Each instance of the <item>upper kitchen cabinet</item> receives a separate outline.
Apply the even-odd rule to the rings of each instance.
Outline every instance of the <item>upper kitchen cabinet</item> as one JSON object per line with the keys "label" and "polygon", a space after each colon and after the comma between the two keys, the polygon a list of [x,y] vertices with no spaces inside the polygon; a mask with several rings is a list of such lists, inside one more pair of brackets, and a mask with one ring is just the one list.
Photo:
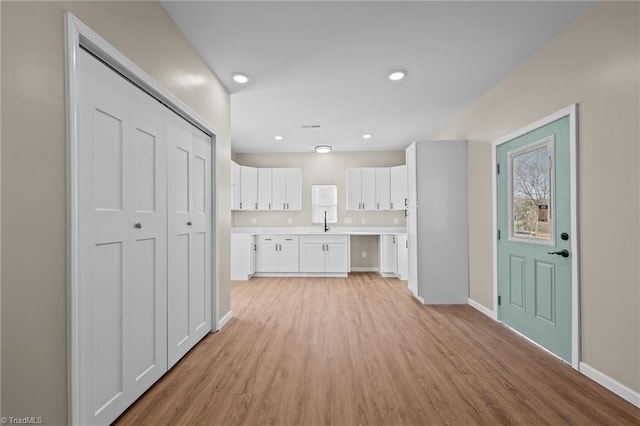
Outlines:
{"label": "upper kitchen cabinet", "polygon": [[258,195],[257,196],[258,210],[273,210],[273,187],[272,183],[273,169],[267,168],[259,168],[257,174],[258,179],[257,188]]}
{"label": "upper kitchen cabinet", "polygon": [[279,168],[277,169],[272,169],[272,210],[302,210],[302,176],[301,169],[295,168]]}
{"label": "upper kitchen cabinet", "polygon": [[258,210],[258,169],[253,167],[240,166],[240,179],[241,183],[240,198],[241,200],[239,210]]}
{"label": "upper kitchen cabinet", "polygon": [[407,165],[400,165],[402,166],[390,167],[390,194],[391,199],[390,208],[392,210],[404,210],[408,204],[407,175]]}
{"label": "upper kitchen cabinet", "polygon": [[376,199],[375,210],[391,210],[391,203],[390,168],[386,167],[380,168],[375,168],[375,183]]}
{"label": "upper kitchen cabinet", "polygon": [[347,168],[347,189],[346,193],[347,199],[347,210],[376,210],[376,168]]}

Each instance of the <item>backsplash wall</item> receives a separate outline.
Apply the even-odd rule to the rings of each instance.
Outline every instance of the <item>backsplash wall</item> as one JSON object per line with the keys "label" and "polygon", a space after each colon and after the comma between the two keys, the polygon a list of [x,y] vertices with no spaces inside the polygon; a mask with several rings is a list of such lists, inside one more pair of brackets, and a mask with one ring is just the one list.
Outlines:
{"label": "backsplash wall", "polygon": [[[246,166],[269,168],[294,167],[302,169],[302,211],[271,212],[259,211],[238,211],[232,212],[232,226],[236,227],[301,226],[322,226],[311,224],[311,184],[338,184],[338,223],[333,226],[406,226],[404,211],[365,212],[353,211],[346,211],[346,169],[350,167],[389,167],[405,164],[405,151],[367,151],[363,152],[334,152],[327,154],[308,153],[234,154],[233,159],[239,164]],[[345,219],[351,219],[351,223],[345,223]]]}

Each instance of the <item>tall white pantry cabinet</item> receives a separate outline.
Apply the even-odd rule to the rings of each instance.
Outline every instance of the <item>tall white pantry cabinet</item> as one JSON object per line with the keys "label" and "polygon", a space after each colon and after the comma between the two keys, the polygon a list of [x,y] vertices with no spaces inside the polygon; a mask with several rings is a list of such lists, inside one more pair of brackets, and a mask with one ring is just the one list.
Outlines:
{"label": "tall white pantry cabinet", "polygon": [[467,189],[467,141],[424,141],[414,143],[407,148],[406,155],[408,190],[407,224],[409,255],[409,278],[408,287],[416,297],[426,304],[466,304],[468,300],[468,244]]}
{"label": "tall white pantry cabinet", "polygon": [[212,139],[83,50],[77,55],[78,115],[77,182],[77,244],[78,296],[76,356],[78,365],[78,424],[110,424],[192,347],[211,330],[211,249],[212,245],[211,160]]}

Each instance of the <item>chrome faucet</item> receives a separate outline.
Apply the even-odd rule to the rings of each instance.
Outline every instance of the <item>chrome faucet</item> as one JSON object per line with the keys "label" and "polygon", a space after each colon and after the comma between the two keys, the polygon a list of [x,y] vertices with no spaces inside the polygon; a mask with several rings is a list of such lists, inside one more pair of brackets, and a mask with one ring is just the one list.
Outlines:
{"label": "chrome faucet", "polygon": [[328,232],[329,228],[327,222],[327,212],[325,209],[324,214],[324,232]]}

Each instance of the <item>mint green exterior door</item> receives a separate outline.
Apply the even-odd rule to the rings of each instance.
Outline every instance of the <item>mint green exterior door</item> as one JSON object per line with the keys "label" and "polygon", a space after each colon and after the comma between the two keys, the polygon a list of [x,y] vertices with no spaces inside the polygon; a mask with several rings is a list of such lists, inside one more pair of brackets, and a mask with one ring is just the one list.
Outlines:
{"label": "mint green exterior door", "polygon": [[497,180],[498,224],[499,235],[498,246],[498,275],[499,319],[568,362],[571,362],[572,275],[571,260],[571,207],[570,164],[570,117],[565,117],[497,146],[498,173]]}

